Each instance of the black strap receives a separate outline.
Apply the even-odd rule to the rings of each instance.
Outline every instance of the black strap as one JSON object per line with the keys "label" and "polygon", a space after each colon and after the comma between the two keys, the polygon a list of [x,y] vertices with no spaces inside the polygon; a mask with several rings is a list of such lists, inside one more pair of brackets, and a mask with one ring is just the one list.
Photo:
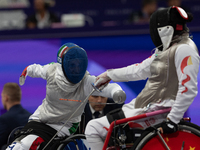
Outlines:
{"label": "black strap", "polygon": [[106,115],[109,122],[111,124],[113,121],[125,118],[124,112],[123,112],[121,108],[117,108],[119,109],[114,109],[116,110],[111,111]]}
{"label": "black strap", "polygon": [[[18,132],[15,138],[15,141],[19,141],[25,137],[26,136],[32,134],[36,135],[40,137],[45,141],[41,144],[40,149],[44,147],[52,138],[57,132],[56,130],[49,126],[43,123],[35,121],[31,121],[29,122],[24,126],[19,133]],[[51,141],[51,145],[50,143],[49,146],[45,149],[49,149],[52,145],[54,142],[58,142],[56,140],[52,142]]]}
{"label": "black strap", "polygon": [[45,141],[49,141],[57,132],[56,130],[49,126],[43,123],[35,121],[31,121],[27,123],[22,130],[22,133],[23,135],[23,131],[31,131],[27,134],[34,134],[39,136],[45,140]]}

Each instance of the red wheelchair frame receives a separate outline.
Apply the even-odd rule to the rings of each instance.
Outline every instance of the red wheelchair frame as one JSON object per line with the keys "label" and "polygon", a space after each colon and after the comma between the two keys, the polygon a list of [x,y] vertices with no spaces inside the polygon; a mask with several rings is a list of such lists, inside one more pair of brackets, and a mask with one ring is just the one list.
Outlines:
{"label": "red wheelchair frame", "polygon": [[[185,150],[184,148],[188,147],[189,149],[186,150],[190,150],[197,150],[194,148],[200,148],[200,137],[200,127],[187,121],[189,120],[187,119],[186,119],[180,123],[179,127],[179,131],[176,132],[172,134],[160,134],[158,130],[155,129],[147,132],[132,145],[128,145],[124,148],[120,148],[119,145],[116,149],[116,146],[108,147],[108,144],[111,137],[111,135],[115,126],[122,124],[138,121],[138,120],[147,118],[162,114],[165,114],[170,112],[171,108],[167,109],[159,110],[152,112],[145,113],[143,114],[128,118],[117,120],[112,122],[108,130],[107,136],[104,142],[103,150],[129,149],[134,150],[152,150],[158,147],[159,150],[176,150],[178,146],[179,148],[180,146],[180,150]],[[192,139],[192,140],[188,138],[187,137],[193,138]],[[150,123],[149,126],[153,126]],[[179,145],[177,146],[172,146],[174,145]],[[147,128],[145,128],[144,133],[146,129]],[[136,146],[134,146],[135,144],[136,142]]]}

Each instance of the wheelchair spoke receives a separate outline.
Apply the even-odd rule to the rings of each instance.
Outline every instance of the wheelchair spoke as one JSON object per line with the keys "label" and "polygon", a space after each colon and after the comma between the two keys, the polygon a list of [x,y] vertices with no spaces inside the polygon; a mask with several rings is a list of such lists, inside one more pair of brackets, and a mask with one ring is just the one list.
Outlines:
{"label": "wheelchair spoke", "polygon": [[157,133],[159,137],[165,146],[167,150],[170,150],[167,144],[164,140],[162,136],[161,135],[159,130],[157,130]]}
{"label": "wheelchair spoke", "polygon": [[183,141],[181,149],[182,150],[184,149],[184,143],[186,142]]}

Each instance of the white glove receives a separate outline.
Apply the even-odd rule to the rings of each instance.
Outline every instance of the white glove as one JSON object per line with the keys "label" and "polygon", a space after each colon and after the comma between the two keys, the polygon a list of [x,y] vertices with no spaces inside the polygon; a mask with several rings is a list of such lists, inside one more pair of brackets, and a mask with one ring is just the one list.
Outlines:
{"label": "white glove", "polygon": [[28,65],[23,71],[21,75],[20,74],[19,83],[21,86],[25,83],[25,80],[27,75],[27,71]]}
{"label": "white glove", "polygon": [[120,104],[124,103],[126,99],[126,95],[124,91],[123,90],[120,90],[116,91],[113,95],[113,99],[115,103]]}
{"label": "white glove", "polygon": [[99,88],[101,86],[106,84],[110,82],[112,80],[107,76],[107,72],[105,72],[96,77],[95,86]]}

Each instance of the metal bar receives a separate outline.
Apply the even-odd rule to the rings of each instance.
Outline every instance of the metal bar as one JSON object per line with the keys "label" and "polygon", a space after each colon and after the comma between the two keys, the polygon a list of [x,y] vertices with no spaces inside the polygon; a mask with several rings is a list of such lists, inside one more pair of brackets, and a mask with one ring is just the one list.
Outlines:
{"label": "metal bar", "polygon": [[87,102],[90,103],[102,105],[120,105],[117,103],[104,103],[92,102]]}
{"label": "metal bar", "polygon": [[184,142],[185,144],[184,140],[182,144],[181,150],[184,150]]}
{"label": "metal bar", "polygon": [[165,146],[167,150],[171,150],[170,149],[167,144],[164,140],[160,133],[159,129],[157,132],[157,133],[161,140]]}

